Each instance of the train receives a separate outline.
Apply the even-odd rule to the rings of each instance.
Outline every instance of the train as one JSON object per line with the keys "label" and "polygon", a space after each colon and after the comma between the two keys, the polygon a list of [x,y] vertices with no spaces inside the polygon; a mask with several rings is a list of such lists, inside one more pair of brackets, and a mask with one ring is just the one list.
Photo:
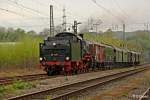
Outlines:
{"label": "train", "polygon": [[141,53],[139,52],[132,51],[119,48],[113,46],[95,42],[91,41],[86,41],[83,34],[77,34],[79,35],[69,32],[64,32],[56,34],[54,37],[49,37],[42,42],[44,43],[40,43],[40,47],[39,45],[40,51],[40,64],[44,71],[46,71],[49,76],[51,75],[62,74],[66,75],[82,73],[87,72],[91,70],[104,69],[110,69],[116,67],[126,67],[140,64]]}

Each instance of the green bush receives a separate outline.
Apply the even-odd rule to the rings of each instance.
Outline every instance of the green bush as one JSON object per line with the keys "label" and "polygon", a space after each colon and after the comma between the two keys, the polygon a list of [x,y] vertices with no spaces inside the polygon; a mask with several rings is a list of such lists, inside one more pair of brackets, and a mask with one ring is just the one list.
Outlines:
{"label": "green bush", "polygon": [[33,87],[32,84],[24,82],[17,82],[11,86],[13,87],[13,88],[17,90],[18,89],[23,89],[28,88],[28,89]]}
{"label": "green bush", "polygon": [[0,67],[29,67],[29,68],[37,65],[39,60],[38,61],[39,57],[39,43],[41,40],[40,38],[26,37],[22,39],[17,42],[15,43],[17,44],[6,44],[0,45]]}
{"label": "green bush", "polygon": [[16,90],[28,89],[36,87],[34,85],[30,83],[24,82],[19,81],[19,82],[14,83],[10,85],[4,86],[0,86],[0,96],[2,96],[2,94],[7,93],[12,93],[18,91]]}
{"label": "green bush", "polygon": [[2,86],[0,86],[0,94],[5,93],[3,92],[7,90]]}

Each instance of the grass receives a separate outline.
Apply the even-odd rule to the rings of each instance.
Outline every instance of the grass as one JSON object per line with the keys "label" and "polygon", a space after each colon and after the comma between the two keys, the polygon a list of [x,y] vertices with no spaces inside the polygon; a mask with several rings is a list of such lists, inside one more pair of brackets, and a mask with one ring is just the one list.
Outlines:
{"label": "grass", "polygon": [[4,86],[0,86],[0,94],[1,98],[4,94],[12,93],[14,93],[18,90],[21,90],[26,89],[35,88],[35,85],[33,85],[30,83],[18,81],[19,82],[14,83],[10,85]]}
{"label": "grass", "polygon": [[5,67],[3,68],[12,67],[30,67],[28,68],[38,65],[39,53],[39,43],[41,40],[40,38],[26,37],[22,39],[14,45],[0,45],[0,68]]}

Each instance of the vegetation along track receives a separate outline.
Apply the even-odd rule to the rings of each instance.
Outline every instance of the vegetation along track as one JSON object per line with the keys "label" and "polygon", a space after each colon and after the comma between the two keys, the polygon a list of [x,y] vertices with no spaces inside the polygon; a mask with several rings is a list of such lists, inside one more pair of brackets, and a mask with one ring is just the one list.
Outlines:
{"label": "vegetation along track", "polygon": [[0,78],[0,85],[4,85],[11,84],[17,81],[32,81],[36,80],[45,79],[49,77],[45,74],[36,74],[34,75],[28,75],[20,76],[12,77],[8,77]]}
{"label": "vegetation along track", "polygon": [[99,86],[103,85],[107,83],[112,82],[119,79],[135,74],[146,70],[149,69],[149,65],[145,66],[132,70],[128,71],[126,71],[122,72],[111,75],[106,76],[84,81],[71,84],[63,86],[57,87],[52,89],[48,89],[32,93],[26,94],[19,96],[7,99],[10,100],[33,100],[31,99],[38,100],[42,100],[46,98],[50,98],[50,100],[68,100],[68,98],[79,95],[79,93],[86,91],[84,90],[95,88]]}

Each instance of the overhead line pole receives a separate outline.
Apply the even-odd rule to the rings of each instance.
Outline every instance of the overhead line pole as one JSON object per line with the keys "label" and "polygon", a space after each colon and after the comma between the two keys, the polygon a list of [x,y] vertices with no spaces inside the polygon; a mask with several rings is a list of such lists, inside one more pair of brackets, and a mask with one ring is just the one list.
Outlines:
{"label": "overhead line pole", "polygon": [[51,37],[54,36],[54,24],[53,11],[53,7],[54,6],[50,5],[50,35]]}
{"label": "overhead line pole", "polygon": [[52,7],[52,34],[54,37],[54,23],[53,10],[53,5]]}
{"label": "overhead line pole", "polygon": [[147,32],[149,29],[149,23],[147,23],[149,22],[145,23],[146,29]]}
{"label": "overhead line pole", "polygon": [[50,7],[50,38],[51,36],[51,31],[52,33],[51,29],[52,31],[51,26],[51,4]]}
{"label": "overhead line pole", "polygon": [[127,49],[126,40],[125,30],[126,26],[127,25],[123,24],[123,43],[124,41],[123,48],[126,49]]}
{"label": "overhead line pole", "polygon": [[95,25],[96,31],[97,34],[98,32],[98,26],[101,24],[97,23],[92,25]]}
{"label": "overhead line pole", "polygon": [[63,25],[63,31],[64,31],[68,30],[66,28],[67,21],[66,23],[66,9],[64,7],[63,12],[63,22],[62,27]]}
{"label": "overhead line pole", "polygon": [[78,32],[77,34],[78,30],[78,25],[83,23],[79,22],[78,23],[75,19],[74,24],[72,27],[74,31],[74,34],[78,35]]}

